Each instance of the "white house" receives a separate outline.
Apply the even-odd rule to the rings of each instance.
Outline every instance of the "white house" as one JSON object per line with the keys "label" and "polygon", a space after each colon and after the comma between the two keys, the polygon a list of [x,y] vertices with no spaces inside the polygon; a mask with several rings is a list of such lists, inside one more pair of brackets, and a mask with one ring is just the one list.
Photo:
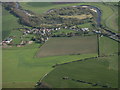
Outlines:
{"label": "white house", "polygon": [[8,38],[4,41],[2,41],[8,44],[14,39]]}
{"label": "white house", "polygon": [[68,26],[65,26],[65,30],[67,27]]}
{"label": "white house", "polygon": [[81,28],[83,32],[84,31],[89,31],[89,28]]}

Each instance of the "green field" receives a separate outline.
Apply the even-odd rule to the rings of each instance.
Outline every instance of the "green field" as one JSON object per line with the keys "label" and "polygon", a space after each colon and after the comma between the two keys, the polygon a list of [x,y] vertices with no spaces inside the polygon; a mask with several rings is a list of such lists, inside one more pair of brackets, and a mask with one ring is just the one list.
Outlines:
{"label": "green field", "polygon": [[37,54],[37,57],[43,57],[50,56],[63,55],[78,54],[84,54],[93,53],[97,53],[97,44],[96,35],[92,36],[85,36],[87,37],[82,36],[68,37],[63,37],[51,38],[43,45],[42,46]]}
{"label": "green field", "polygon": [[[108,58],[108,57],[101,58],[88,60],[86,61],[81,61],[68,64],[62,65],[57,67],[45,77],[42,81],[45,83],[47,83],[48,86],[56,88],[102,88],[99,86],[93,86],[85,83],[81,83],[70,80],[70,79],[81,80],[93,83],[96,83],[102,85],[107,85],[114,88],[117,88],[118,83],[117,79],[118,81],[118,75],[117,71],[118,65],[117,67],[118,60],[117,56],[112,56]],[[63,80],[62,78],[64,77],[69,77],[69,79],[67,80]]]}
{"label": "green field", "polygon": [[35,58],[35,56],[38,50],[40,45],[38,44],[34,44],[30,45],[25,46],[27,47],[22,47],[16,48],[18,47],[7,48],[3,49],[3,64],[2,62],[3,70],[2,74],[3,76],[3,87],[10,88],[29,88],[34,87],[34,86],[39,79],[42,78],[43,75],[47,73],[53,69],[52,66],[56,64],[57,63],[63,63],[76,60],[85,58],[86,57],[90,57],[97,56],[97,54],[89,54],[75,55],[71,55],[57,56],[49,57],[39,58]]}
{"label": "green field", "polygon": [[81,80],[89,82],[96,83],[103,85],[107,85],[111,87],[118,87],[118,75],[118,58],[117,54],[115,54],[111,56],[104,56],[105,55],[110,55],[116,52],[118,52],[118,43],[115,41],[106,37],[100,37],[100,55],[101,55],[105,57],[100,57],[96,59],[92,59],[85,61],[81,61],[72,63],[59,66],[57,66],[54,70],[49,73],[48,74],[42,81],[42,82],[51,87],[58,88],[91,88],[102,88],[99,86],[92,86],[88,84],[79,83],[71,80],[64,80],[61,78],[65,77],[69,77],[70,79]]}
{"label": "green field", "polygon": [[3,33],[2,38],[4,39],[9,36],[9,35],[11,32],[12,31],[16,29],[14,28],[18,28],[22,26],[19,24],[18,23],[18,18],[17,18],[9,13],[7,10],[3,9],[2,13],[3,11],[2,15],[3,13],[2,19],[3,17],[2,22],[2,35]]}
{"label": "green field", "polygon": [[111,6],[109,7],[113,10],[113,14],[111,15],[109,15],[111,16],[107,18],[105,23],[106,23],[107,28],[108,28],[117,33],[118,33],[118,7]]}
{"label": "green field", "polygon": [[[24,26],[20,24],[19,23],[18,21],[19,21],[19,18],[17,18],[8,12],[7,10],[4,9],[4,8],[2,9],[2,39],[5,39],[7,37],[12,35],[17,35],[19,37],[21,33],[21,32],[17,31],[17,29],[16,28],[27,27],[27,26]],[[17,38],[16,40],[17,40],[17,42],[19,42],[19,39]],[[17,39],[18,39],[18,40]],[[15,42],[16,42],[16,41]]]}
{"label": "green field", "polygon": [[105,36],[99,38],[100,43],[99,41],[100,49],[100,55],[108,55],[113,54],[118,52],[118,45],[119,43],[113,40],[108,38],[109,37],[103,37]]}

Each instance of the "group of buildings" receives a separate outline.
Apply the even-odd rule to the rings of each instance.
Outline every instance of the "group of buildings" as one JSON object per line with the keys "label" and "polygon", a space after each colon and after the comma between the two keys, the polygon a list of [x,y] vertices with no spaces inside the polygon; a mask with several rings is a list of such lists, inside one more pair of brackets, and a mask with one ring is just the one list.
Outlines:
{"label": "group of buildings", "polygon": [[[33,29],[25,28],[19,28],[17,29],[23,33],[22,37],[24,37],[30,34],[33,34],[33,36],[36,36],[33,41],[38,40],[36,41],[42,42],[46,42],[48,40],[52,33],[52,31],[58,31],[62,29],[68,29],[76,31],[89,32],[90,32],[90,29],[88,28],[76,28],[76,26],[68,27],[66,26],[62,28],[61,27],[55,28],[31,28]],[[13,41],[13,38],[9,37],[7,39],[3,40],[1,44],[3,45],[6,44],[8,45],[9,44]],[[96,32],[100,33],[100,31],[94,31],[94,32],[98,33]]]}

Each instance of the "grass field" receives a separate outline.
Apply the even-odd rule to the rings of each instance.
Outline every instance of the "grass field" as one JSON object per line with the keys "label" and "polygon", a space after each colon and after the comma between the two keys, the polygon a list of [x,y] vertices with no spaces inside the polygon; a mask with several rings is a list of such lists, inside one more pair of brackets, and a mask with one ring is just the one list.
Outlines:
{"label": "grass field", "polygon": [[87,37],[82,36],[68,37],[63,37],[51,38],[42,46],[37,54],[37,57],[54,56],[58,55],[62,55],[77,54],[84,54],[93,53],[97,53],[97,44],[96,35],[94,36],[85,36]]}
{"label": "grass field", "polygon": [[[117,56],[112,56],[108,58],[108,57],[101,58],[88,60],[86,61],[75,62],[73,63],[67,64],[60,66],[57,67],[51,72],[43,79],[43,82],[47,83],[50,86],[56,88],[102,88],[99,86],[93,86],[85,83],[81,83],[70,80],[70,79],[81,80],[88,82],[95,83],[102,85],[107,85],[111,87],[116,88],[118,87],[118,76],[117,69],[118,71],[117,63],[118,65],[118,60]],[[69,77],[69,79],[67,80],[63,80],[62,78],[64,77]]]}
{"label": "grass field", "polygon": [[57,63],[63,63],[76,60],[85,58],[86,57],[90,57],[97,56],[97,54],[90,54],[74,55],[69,55],[48,57],[40,58],[36,58],[34,57],[36,53],[37,52],[40,45],[38,44],[34,44],[30,45],[25,46],[27,47],[22,47],[16,48],[18,47],[7,48],[3,49],[3,64],[2,62],[3,68],[2,66],[3,70],[2,74],[3,76],[3,87],[10,88],[29,88],[34,87],[34,86],[39,79],[42,78],[43,75],[47,73],[53,69],[52,66],[56,64]]}
{"label": "grass field", "polygon": [[[20,32],[15,30],[17,29],[15,28],[26,27],[28,26],[24,26],[18,23],[19,19],[14,16],[8,12],[8,11],[3,8],[2,11],[2,39],[4,39],[9,36],[11,35],[15,35],[17,32],[18,38],[20,34]],[[16,39],[18,43],[20,41]],[[16,42],[16,41],[15,40],[15,42]]]}
{"label": "grass field", "polygon": [[[96,83],[103,85],[107,85],[111,87],[118,87],[118,56],[116,53],[116,55],[104,57],[100,57],[96,59],[92,59],[85,61],[74,62],[74,63],[67,64],[60,66],[57,67],[46,76],[42,81],[43,82],[51,87],[58,88],[91,88],[102,88],[99,86],[92,86],[88,84],[80,83],[70,80],[71,79],[87,81],[87,82]],[[108,55],[112,54],[116,52],[118,52],[118,43],[115,41],[106,37],[100,37],[100,55]],[[66,80],[61,79],[64,77],[69,77],[70,79]]]}
{"label": "grass field", "polygon": [[22,26],[19,24],[18,23],[18,18],[17,18],[9,13],[7,10],[3,9],[2,13],[3,11],[3,14],[2,19],[3,17],[2,22],[2,35],[3,33],[2,38],[4,39],[9,36],[9,35],[11,32],[12,31],[16,29],[14,28],[18,28]]}
{"label": "grass field", "polygon": [[106,26],[111,29],[113,29],[111,30],[118,33],[118,8],[116,7],[110,7],[113,11],[114,12],[106,21]]}
{"label": "grass field", "polygon": [[108,55],[113,54],[118,52],[118,49],[119,43],[113,40],[108,38],[109,37],[103,37],[105,36],[99,38],[100,43],[99,41],[100,49],[100,55]]}

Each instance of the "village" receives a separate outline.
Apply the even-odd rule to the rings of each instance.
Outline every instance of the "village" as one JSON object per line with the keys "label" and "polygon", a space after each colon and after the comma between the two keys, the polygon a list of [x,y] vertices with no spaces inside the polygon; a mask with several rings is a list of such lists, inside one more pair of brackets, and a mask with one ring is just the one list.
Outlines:
{"label": "village", "polygon": [[[20,47],[24,46],[28,44],[32,44],[33,42],[38,43],[45,43],[49,38],[54,37],[65,37],[80,36],[91,35],[96,34],[100,34],[102,37],[103,35],[108,37],[119,42],[120,41],[117,34],[112,33],[107,30],[105,31],[104,29],[104,31],[100,29],[91,29],[87,27],[83,28],[82,28],[75,26],[65,26],[63,27],[50,28],[45,27],[39,28],[31,28],[33,29],[25,28],[17,28],[16,30],[20,31],[21,33],[22,31],[22,36],[20,36],[21,42],[15,45],[13,43],[15,36],[12,36],[8,37],[0,43],[1,46],[6,47],[11,47],[13,46]],[[29,41],[23,40],[24,36],[25,37],[30,35],[33,35],[33,37],[29,37]],[[56,34],[58,32],[62,30],[69,30],[69,32],[64,32]],[[75,32],[70,32],[73,31]]]}
{"label": "village", "polygon": [[[22,36],[20,37],[21,41],[22,42],[18,44],[15,46],[19,47],[23,46],[27,44],[32,44],[33,42],[42,43],[46,42],[50,37],[68,37],[75,36],[79,36],[83,34],[88,34],[90,32],[89,28],[76,28],[76,26],[68,27],[66,26],[62,28],[61,27],[55,28],[44,28],[46,27],[42,28],[31,28],[33,29],[25,28],[19,28],[15,29],[20,31],[21,33],[22,31]],[[15,37],[13,36],[9,36],[11,37],[8,37],[0,43],[0,45],[5,46],[12,46],[12,41],[13,41]],[[57,35],[56,35],[52,32],[57,32],[61,30],[62,29],[69,29],[69,31],[75,31],[75,33],[70,32],[66,33],[68,32],[64,33],[61,33]],[[33,35],[33,37],[29,40],[31,41],[22,41],[22,38],[27,36],[29,35]]]}

